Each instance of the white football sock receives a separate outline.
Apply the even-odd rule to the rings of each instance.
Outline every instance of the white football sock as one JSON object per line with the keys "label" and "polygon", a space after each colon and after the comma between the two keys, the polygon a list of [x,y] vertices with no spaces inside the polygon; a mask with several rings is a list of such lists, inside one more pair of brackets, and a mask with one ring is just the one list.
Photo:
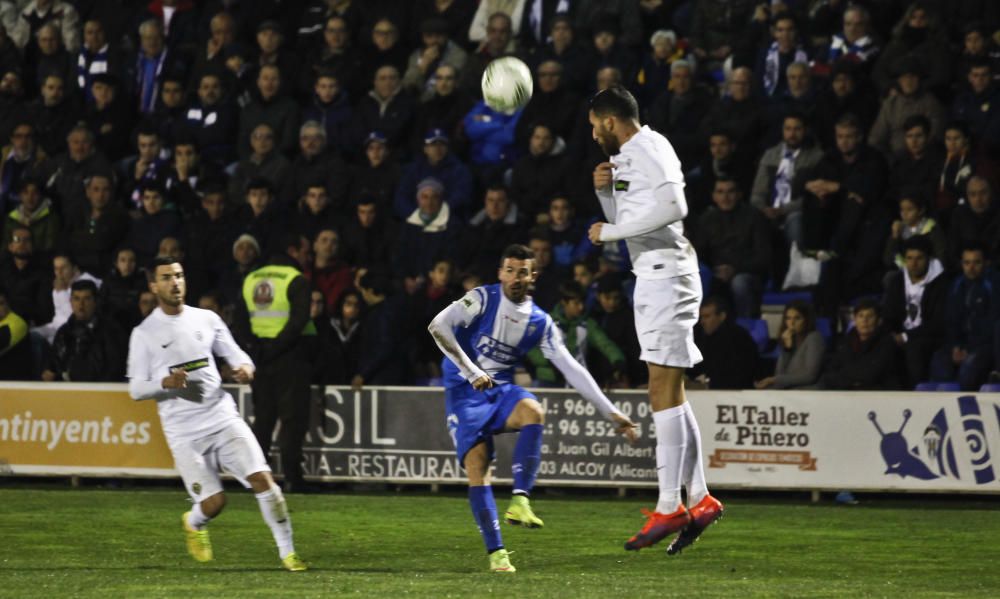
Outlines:
{"label": "white football sock", "polygon": [[683,481],[687,491],[688,506],[693,507],[705,497],[708,493],[704,470],[700,430],[689,401],[680,406],[684,409],[684,418],[687,428],[687,438],[688,444],[685,453],[685,459],[683,477]]}
{"label": "white football sock", "polygon": [[255,494],[263,517],[271,530],[279,551],[279,556],[283,558],[295,551],[292,538],[292,529],[290,517],[288,513],[287,506],[280,488],[273,485],[268,492]]}
{"label": "white football sock", "polygon": [[657,437],[656,454],[656,462],[659,487],[659,498],[655,511],[664,514],[670,514],[676,511],[681,504],[681,495],[682,473],[686,449],[688,445],[687,435],[688,431],[684,418],[684,409],[682,405],[668,409],[654,412],[653,417]]}
{"label": "white football sock", "polygon": [[201,508],[200,503],[196,503],[190,511],[188,515],[187,522],[188,526],[195,530],[200,530],[204,528],[207,523],[212,519],[204,514]]}

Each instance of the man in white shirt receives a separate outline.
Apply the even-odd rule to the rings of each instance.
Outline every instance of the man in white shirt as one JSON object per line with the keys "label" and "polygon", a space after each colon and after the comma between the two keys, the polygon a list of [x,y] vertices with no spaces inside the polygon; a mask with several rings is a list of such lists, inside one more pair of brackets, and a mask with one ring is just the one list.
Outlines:
{"label": "man in white shirt", "polygon": [[194,559],[201,562],[213,560],[213,554],[206,526],[226,505],[219,469],[231,474],[254,491],[263,516],[274,536],[283,566],[290,571],[302,571],[308,568],[294,550],[290,517],[281,490],[274,482],[265,457],[251,430],[241,417],[231,396],[223,390],[214,356],[221,356],[233,369],[236,382],[246,384],[253,380],[255,368],[251,359],[236,343],[224,322],[213,312],[184,305],[186,287],[183,267],[172,258],[156,258],[149,271],[150,289],[157,297],[158,306],[131,334],[128,361],[129,393],[135,400],[156,399],[162,427],[176,465],[195,506],[181,517],[188,549]]}
{"label": "man in white shirt", "polygon": [[[683,219],[687,213],[681,164],[669,142],[662,135],[639,123],[637,102],[622,86],[612,86],[592,97],[589,114],[594,137],[611,161],[599,164],[594,172],[594,187],[608,222],[593,224],[588,234],[594,244],[626,240],[637,279],[634,294],[635,324],[643,359],[649,367],[649,395],[657,438],[656,455],[659,501],[642,529],[625,543],[626,550],[636,550],[654,545],[673,533],[681,531],[667,550],[672,555],[694,542],[706,527],[723,515],[723,505],[709,494],[705,483],[699,427],[684,394],[684,371],[703,359],[692,338],[702,297],[696,253],[692,245],[683,235]],[[688,510],[681,501],[681,485],[687,488]]]}

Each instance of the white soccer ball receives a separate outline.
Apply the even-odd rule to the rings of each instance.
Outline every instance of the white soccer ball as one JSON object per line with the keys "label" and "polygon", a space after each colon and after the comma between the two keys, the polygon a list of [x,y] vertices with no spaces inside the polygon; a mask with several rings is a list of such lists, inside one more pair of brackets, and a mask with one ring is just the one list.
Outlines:
{"label": "white soccer ball", "polygon": [[482,80],[482,90],[485,103],[492,109],[502,113],[511,114],[526,105],[530,99],[533,91],[533,83],[530,70],[524,62],[514,57],[503,57],[491,61],[485,69]]}

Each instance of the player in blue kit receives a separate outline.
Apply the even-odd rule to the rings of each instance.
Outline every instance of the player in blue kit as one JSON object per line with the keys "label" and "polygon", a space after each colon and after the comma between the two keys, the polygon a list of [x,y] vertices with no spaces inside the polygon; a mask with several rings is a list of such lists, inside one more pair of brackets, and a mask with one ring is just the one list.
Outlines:
{"label": "player in blue kit", "polygon": [[445,356],[442,367],[445,388],[447,424],[469,482],[469,502],[489,555],[491,570],[495,572],[515,572],[501,538],[496,505],[488,477],[489,466],[494,457],[493,435],[519,431],[512,461],[513,497],[504,519],[510,524],[536,528],[544,524],[533,512],[528,499],[540,461],[544,411],[534,395],[513,383],[514,371],[530,349],[538,346],[548,360],[561,371],[567,382],[598,409],[631,443],[636,437],[635,425],[610,402],[586,369],[575,360],[564,345],[560,331],[547,314],[535,305],[528,294],[536,275],[533,250],[521,245],[512,245],[504,250],[499,271],[500,283],[475,288],[440,312],[429,325],[428,329]]}

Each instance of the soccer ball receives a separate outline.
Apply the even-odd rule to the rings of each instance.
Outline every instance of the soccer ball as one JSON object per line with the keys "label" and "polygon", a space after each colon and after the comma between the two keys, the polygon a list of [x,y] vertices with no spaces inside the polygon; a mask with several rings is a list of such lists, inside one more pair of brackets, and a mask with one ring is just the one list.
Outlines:
{"label": "soccer ball", "polygon": [[514,57],[504,57],[491,61],[485,69],[482,80],[482,90],[485,103],[492,109],[502,113],[511,114],[524,106],[531,98],[533,87],[531,72],[524,62]]}

